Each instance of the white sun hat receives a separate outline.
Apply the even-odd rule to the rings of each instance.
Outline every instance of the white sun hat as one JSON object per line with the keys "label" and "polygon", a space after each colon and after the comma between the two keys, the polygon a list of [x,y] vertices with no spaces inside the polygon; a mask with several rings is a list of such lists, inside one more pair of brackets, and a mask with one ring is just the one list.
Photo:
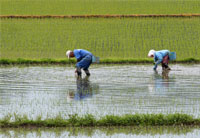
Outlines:
{"label": "white sun hat", "polygon": [[153,57],[155,53],[155,49],[154,51],[153,49],[149,51],[148,56],[149,57],[151,57],[153,54]]}
{"label": "white sun hat", "polygon": [[70,53],[73,51],[69,50],[67,52],[66,50],[66,55],[68,58],[69,60],[70,56]]}

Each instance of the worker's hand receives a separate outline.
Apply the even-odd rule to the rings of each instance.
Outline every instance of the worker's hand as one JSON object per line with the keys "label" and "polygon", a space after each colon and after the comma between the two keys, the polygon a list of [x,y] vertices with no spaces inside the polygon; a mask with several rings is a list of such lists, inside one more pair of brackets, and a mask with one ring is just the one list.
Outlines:
{"label": "worker's hand", "polygon": [[75,73],[77,73],[77,69],[75,69]]}
{"label": "worker's hand", "polygon": [[167,69],[170,70],[172,69],[168,67]]}
{"label": "worker's hand", "polygon": [[155,64],[153,70],[155,71],[157,68],[157,64]]}

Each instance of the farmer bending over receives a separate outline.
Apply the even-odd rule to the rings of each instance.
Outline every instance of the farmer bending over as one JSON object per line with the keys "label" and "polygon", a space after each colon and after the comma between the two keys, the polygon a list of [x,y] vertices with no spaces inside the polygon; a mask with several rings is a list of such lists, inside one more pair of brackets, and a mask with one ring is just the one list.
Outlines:
{"label": "farmer bending over", "polygon": [[148,54],[148,57],[154,58],[154,60],[155,64],[153,69],[156,71],[158,64],[162,63],[162,68],[163,72],[165,70],[171,70],[168,65],[169,61],[169,57],[170,51],[168,50],[154,51],[156,50],[150,50]]}
{"label": "farmer bending over", "polygon": [[90,65],[92,62],[92,55],[93,57],[92,53],[89,52],[89,51],[81,49],[76,49],[72,51],[70,50],[69,49],[66,53],[66,56],[69,58],[73,58],[74,56],[77,60],[75,73],[77,73],[79,78],[80,76],[81,78],[81,69],[83,69],[87,76],[90,76],[90,73],[88,69]]}

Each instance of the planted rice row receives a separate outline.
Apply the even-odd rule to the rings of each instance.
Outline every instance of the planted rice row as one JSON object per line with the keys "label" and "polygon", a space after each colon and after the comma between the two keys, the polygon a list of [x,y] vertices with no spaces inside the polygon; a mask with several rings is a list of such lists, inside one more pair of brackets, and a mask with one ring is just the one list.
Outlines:
{"label": "planted rice row", "polygon": [[180,114],[176,113],[178,114],[170,114],[166,115],[162,114],[134,114],[136,115],[129,114],[121,116],[109,115],[104,116],[99,119],[96,119],[93,115],[89,114],[85,115],[86,116],[81,117],[76,114],[72,115],[69,115],[69,119],[63,119],[62,117],[58,116],[55,118],[42,120],[40,116],[35,120],[28,119],[27,116],[23,116],[23,117],[15,115],[14,118],[16,119],[13,121],[11,121],[11,116],[7,116],[4,118],[0,120],[0,127],[22,127],[26,126],[33,127],[72,127],[70,126],[76,127],[87,126],[91,127],[96,126],[167,126],[190,125],[194,126],[195,125],[199,126],[200,124],[200,119],[196,119],[189,115],[184,114]]}
{"label": "planted rice row", "polygon": [[1,9],[1,15],[76,15],[99,14],[104,15],[113,14],[172,14],[195,13],[200,13],[200,1],[198,0],[141,0],[87,0],[2,0],[0,1]]}
{"label": "planted rice row", "polygon": [[168,49],[177,53],[177,60],[184,60],[189,58],[200,59],[200,25],[199,27],[200,17],[184,18],[172,18],[169,17],[165,18],[118,18],[106,19],[102,18],[82,19],[79,18],[75,19],[0,19],[1,23],[1,27],[0,31],[1,35],[0,40],[0,59],[16,59],[20,58],[33,60],[44,59],[61,60],[66,59],[65,51],[69,49],[86,49],[90,51],[95,55],[100,57],[102,59],[108,59],[112,60],[119,59],[146,59],[148,51],[151,49],[159,50],[164,49]]}

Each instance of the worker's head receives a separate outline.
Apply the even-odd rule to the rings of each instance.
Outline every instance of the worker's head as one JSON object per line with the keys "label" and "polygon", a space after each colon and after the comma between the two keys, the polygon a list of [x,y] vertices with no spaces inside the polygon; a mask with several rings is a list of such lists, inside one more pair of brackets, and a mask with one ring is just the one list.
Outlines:
{"label": "worker's head", "polygon": [[148,57],[152,57],[153,58],[155,53],[155,49],[154,51],[153,49],[149,51],[148,56]]}
{"label": "worker's head", "polygon": [[72,57],[74,57],[74,55],[73,51],[69,50],[67,52],[66,50],[66,55],[68,58],[68,59]]}

